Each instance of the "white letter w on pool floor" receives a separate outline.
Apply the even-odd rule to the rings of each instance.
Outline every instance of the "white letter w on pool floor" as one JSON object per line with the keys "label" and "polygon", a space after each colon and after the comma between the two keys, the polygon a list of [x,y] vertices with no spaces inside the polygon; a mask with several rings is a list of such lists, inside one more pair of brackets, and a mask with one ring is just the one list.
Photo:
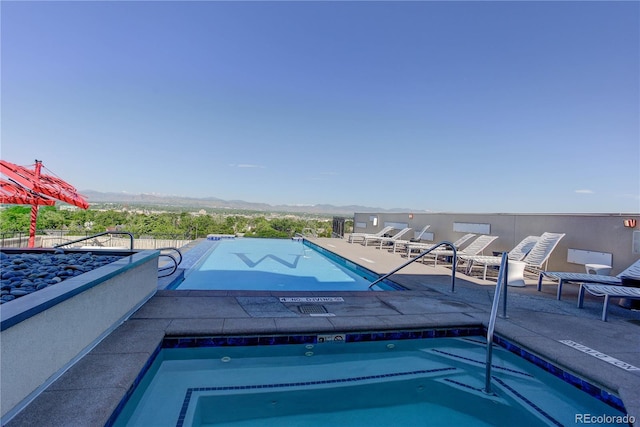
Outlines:
{"label": "white letter w on pool floor", "polygon": [[279,263],[289,268],[294,269],[296,268],[301,255],[294,255],[295,258],[293,262],[288,262],[277,256],[269,254],[264,256],[255,262],[249,258],[246,254],[242,253],[233,253],[236,255],[250,268],[253,268],[262,262],[267,258],[270,258]]}

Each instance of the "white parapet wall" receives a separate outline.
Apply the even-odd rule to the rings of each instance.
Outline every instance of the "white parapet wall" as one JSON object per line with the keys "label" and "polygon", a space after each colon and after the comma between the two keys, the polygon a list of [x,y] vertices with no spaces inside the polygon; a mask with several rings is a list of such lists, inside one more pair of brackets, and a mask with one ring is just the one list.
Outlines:
{"label": "white parapet wall", "polygon": [[4,304],[0,310],[1,321],[0,344],[0,405],[3,424],[42,390],[57,378],[127,318],[155,293],[157,288],[158,251],[141,251],[133,253],[129,251],[123,259]]}

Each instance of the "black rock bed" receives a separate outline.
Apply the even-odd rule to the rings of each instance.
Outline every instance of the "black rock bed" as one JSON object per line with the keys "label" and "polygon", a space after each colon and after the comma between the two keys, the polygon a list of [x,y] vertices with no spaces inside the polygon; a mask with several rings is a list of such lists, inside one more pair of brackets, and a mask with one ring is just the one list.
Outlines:
{"label": "black rock bed", "polygon": [[44,288],[55,285],[69,278],[74,277],[121,259],[123,255],[96,255],[90,252],[74,253],[67,253],[62,250],[57,250],[51,253],[19,253],[15,254],[0,252],[0,305]]}

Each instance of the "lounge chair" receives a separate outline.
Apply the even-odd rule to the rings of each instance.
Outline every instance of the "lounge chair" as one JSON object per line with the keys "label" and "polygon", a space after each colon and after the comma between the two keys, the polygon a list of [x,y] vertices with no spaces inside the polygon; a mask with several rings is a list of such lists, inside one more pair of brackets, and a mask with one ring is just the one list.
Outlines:
{"label": "lounge chair", "polygon": [[426,231],[430,228],[430,224],[426,224],[421,231],[415,235],[414,234],[414,238],[410,239],[410,243],[411,242],[419,243],[421,240]]}
{"label": "lounge chair", "polygon": [[546,270],[547,265],[551,254],[565,234],[555,233],[548,233],[546,232],[542,234],[526,256],[520,261],[511,261],[509,264],[509,272],[507,282],[508,285],[522,287],[526,285],[524,277],[525,270],[531,270],[537,273]]}
{"label": "lounge chair", "polygon": [[356,238],[365,240],[363,239],[367,236],[376,236],[380,237],[387,233],[393,229],[393,226],[388,226],[386,227],[385,227],[377,233],[351,233],[349,237],[348,242],[351,243],[355,242]]}
{"label": "lounge chair", "polygon": [[562,287],[564,283],[594,283],[608,285],[620,285],[622,282],[621,278],[626,276],[631,277],[640,277],[640,259],[638,259],[626,269],[616,276],[611,276],[583,273],[561,272],[550,272],[544,271],[539,274],[537,290],[541,292],[542,286],[542,281],[544,277],[558,280],[557,299],[560,300],[561,296]]}
{"label": "lounge chair", "polygon": [[526,268],[535,272],[546,271],[546,270],[550,256],[560,241],[565,235],[564,233],[553,233],[545,232],[540,236],[538,241],[529,252],[522,260],[526,264]]}
{"label": "lounge chair", "polygon": [[[481,252],[495,240],[499,237],[497,236],[485,235],[481,235],[463,249],[456,252],[459,259],[462,256],[467,256],[480,254]],[[454,254],[453,250],[449,249],[436,249],[426,256],[434,256],[434,266],[438,265],[437,264],[438,256],[445,256],[452,257]]]}
{"label": "lounge chair", "polygon": [[[433,248],[435,245],[435,243],[416,243],[410,242],[412,243],[406,243],[405,246],[407,253],[407,257],[410,257],[412,251],[415,250],[424,251]],[[466,234],[454,242],[453,241],[453,246],[457,249],[461,247],[465,243],[477,235],[470,233]]]}
{"label": "lounge chair", "polygon": [[605,322],[607,321],[608,307],[610,298],[619,298],[640,299],[640,288],[632,287],[609,285],[581,283],[578,299],[578,308],[583,308],[584,298],[584,293],[586,291],[595,296],[604,297],[604,303],[601,320]]}
{"label": "lounge chair", "polygon": [[403,247],[407,244],[412,243],[419,243],[422,237],[425,233],[430,227],[430,225],[426,225],[424,228],[411,239],[409,240],[400,240],[400,239],[393,241],[393,253],[396,253],[397,248],[402,247]]}
{"label": "lounge chair", "polygon": [[400,231],[394,235],[390,237],[380,236],[365,236],[363,243],[364,246],[367,246],[369,242],[380,242],[380,249],[382,249],[383,243],[388,243],[388,242],[392,243],[412,229],[410,228],[405,228]]}
{"label": "lounge chair", "polygon": [[[498,267],[501,265],[502,257],[498,256],[468,255],[462,254],[458,257],[467,264],[466,273],[470,274],[474,266],[483,266],[483,280],[486,280],[486,278],[488,267]],[[541,237],[538,236],[527,236],[506,255],[510,261],[521,261],[531,250]]]}

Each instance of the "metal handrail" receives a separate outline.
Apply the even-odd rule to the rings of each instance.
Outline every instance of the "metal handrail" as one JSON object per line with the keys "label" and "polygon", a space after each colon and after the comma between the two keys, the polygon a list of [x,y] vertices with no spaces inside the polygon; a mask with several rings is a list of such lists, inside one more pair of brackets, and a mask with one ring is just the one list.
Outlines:
{"label": "metal handrail", "polygon": [[[171,275],[176,272],[179,264],[179,263],[172,255],[168,254],[162,254],[162,253],[158,256],[162,256],[168,258],[172,261],[173,261],[173,265],[166,267],[162,267],[158,269],[158,278],[166,277]],[[169,269],[171,269],[170,273],[164,274],[159,274]]]}
{"label": "metal handrail", "polygon": [[[172,266],[166,266],[158,268],[158,278],[170,276],[177,271],[179,265],[182,261],[182,255],[181,251],[176,248],[172,247],[164,247],[162,248],[157,248],[160,252],[160,257],[164,257],[169,258],[172,262]],[[164,253],[161,251],[172,251],[178,254],[178,259],[172,255],[168,253]],[[165,270],[169,270],[170,268],[170,272],[166,274],[162,274]]]}
{"label": "metal handrail", "polygon": [[129,236],[130,240],[130,249],[133,250],[134,248],[134,238],[132,232],[120,231],[106,231],[82,238],[68,242],[63,243],[53,246],[53,248],[58,248],[64,246],[81,242],[87,240],[95,238],[101,236],[109,234],[125,234]]}
{"label": "metal handrail", "polygon": [[[397,268],[390,272],[382,276],[370,284],[368,289],[370,289],[375,285],[385,279],[394,274],[405,267],[421,258],[441,246],[446,245],[450,247],[453,251],[452,272],[451,292],[453,293],[455,290],[455,277],[457,261],[457,250],[452,242],[446,241],[442,241],[421,253],[416,257],[403,264]],[[407,251],[409,256],[410,249],[408,247]]]}
{"label": "metal handrail", "polygon": [[[156,248],[161,252],[159,256],[168,258],[172,261],[172,265],[167,267],[160,267],[158,270],[158,278],[172,275],[178,268],[183,259],[182,253],[177,248],[171,247],[163,247],[161,248]],[[81,242],[86,240],[93,239],[97,237],[109,234],[125,234],[129,236],[130,240],[130,249],[134,250],[134,237],[131,232],[119,231],[107,231],[82,238],[53,246],[53,248],[58,248],[64,246]],[[162,253],[162,251],[173,251],[177,253],[177,258],[170,254],[166,253]],[[167,274],[160,274],[169,269],[171,271]]]}
{"label": "metal handrail", "polygon": [[492,394],[491,386],[492,351],[494,336],[494,332],[501,290],[503,286],[505,290],[504,295],[503,317],[506,317],[506,284],[508,276],[508,257],[506,251],[502,255],[500,268],[493,300],[492,304],[491,313],[487,330],[487,342],[486,363],[485,388],[484,392],[487,394]]}
{"label": "metal handrail", "polygon": [[178,265],[182,262],[183,258],[182,254],[180,250],[174,247],[162,247],[160,248],[156,248],[161,252],[160,256],[170,256],[167,254],[163,254],[162,251],[172,251],[177,253],[177,257],[178,257],[177,263]]}

